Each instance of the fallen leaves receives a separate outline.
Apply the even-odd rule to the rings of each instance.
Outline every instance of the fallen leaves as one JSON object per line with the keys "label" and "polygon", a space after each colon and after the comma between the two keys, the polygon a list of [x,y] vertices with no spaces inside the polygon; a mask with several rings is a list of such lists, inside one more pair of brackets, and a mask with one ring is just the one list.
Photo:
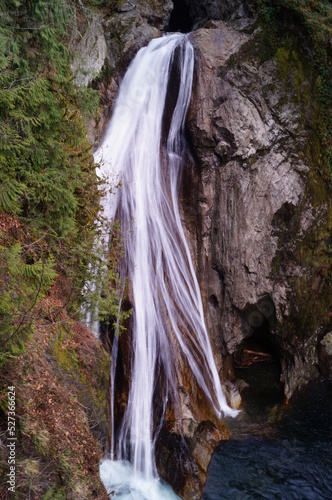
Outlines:
{"label": "fallen leaves", "polygon": [[[39,317],[35,319],[34,331],[26,346],[27,350],[11,368],[11,383],[17,386],[18,404],[17,408],[22,430],[22,434],[18,446],[18,453],[26,460],[38,460],[41,470],[47,465],[49,477],[56,483],[60,480],[59,487],[66,487],[66,498],[75,498],[74,485],[80,484],[86,498],[96,498],[92,491],[98,492],[98,499],[108,499],[99,480],[99,462],[102,451],[101,444],[96,441],[89,426],[88,407],[80,401],[80,379],[87,380],[91,391],[95,391],[99,382],[101,366],[98,360],[104,355],[102,347],[92,334],[81,324],[72,320],[67,313],[61,300],[57,294],[59,290],[54,285],[49,296],[42,300],[39,310]],[[60,319],[62,329],[65,333],[62,345],[63,352],[76,356],[79,361],[79,366],[73,366],[73,376],[61,369],[56,359],[52,354],[52,346],[58,337]],[[26,467],[21,467],[19,471],[18,484],[28,485],[31,478]],[[43,476],[36,473],[33,477],[37,490],[43,492],[46,483]],[[70,467],[65,469],[62,460],[66,453],[70,458]],[[20,491],[24,495],[24,485]],[[33,498],[43,498],[42,494]],[[105,407],[107,394],[105,389]]]}

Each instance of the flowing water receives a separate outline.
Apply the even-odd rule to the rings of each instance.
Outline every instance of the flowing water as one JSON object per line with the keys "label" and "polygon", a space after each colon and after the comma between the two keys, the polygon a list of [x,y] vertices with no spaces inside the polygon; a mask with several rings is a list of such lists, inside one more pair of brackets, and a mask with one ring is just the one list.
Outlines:
{"label": "flowing water", "polygon": [[[147,47],[140,50],[123,79],[112,117],[101,146],[95,155],[100,164],[100,171],[111,187],[103,201],[106,218],[120,220],[125,251],[125,268],[129,277],[134,308],[133,319],[132,362],[128,404],[113,450],[117,461],[107,460],[101,465],[101,475],[108,490],[122,498],[168,498],[172,493],[158,481],[154,455],[156,435],[153,435],[153,399],[159,373],[163,378],[165,406],[169,398],[179,408],[177,387],[181,380],[181,360],[185,359],[193,375],[218,415],[236,416],[237,412],[229,407],[222,390],[206,329],[200,292],[180,218],[178,198],[184,149],[184,123],[190,100],[194,65],[193,49],[186,35],[173,34],[151,41]],[[118,347],[116,342],[113,347],[113,364],[111,384],[114,388],[116,355]],[[170,72],[176,67],[177,81],[169,82]],[[171,92],[172,110],[168,109],[167,98]],[[114,395],[110,402],[114,405]]]}

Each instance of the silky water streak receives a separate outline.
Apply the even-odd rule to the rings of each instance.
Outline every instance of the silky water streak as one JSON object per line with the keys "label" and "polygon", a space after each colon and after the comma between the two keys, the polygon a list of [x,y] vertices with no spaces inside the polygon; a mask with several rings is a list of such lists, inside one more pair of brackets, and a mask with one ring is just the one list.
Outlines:
{"label": "silky water streak", "polygon": [[[100,162],[102,174],[116,189],[106,195],[103,201],[106,218],[110,220],[116,218],[121,222],[126,263],[134,306],[133,320],[131,376],[128,403],[118,434],[114,452],[118,462],[106,461],[101,465],[101,476],[107,488],[118,491],[117,496],[131,498],[129,492],[158,478],[155,463],[153,425],[153,398],[160,369],[166,386],[165,397],[177,398],[177,387],[181,377],[179,360],[183,358],[218,415],[236,416],[237,412],[229,407],[224,396],[211,348],[205,323],[201,295],[179,214],[178,198],[184,142],[183,129],[191,95],[194,64],[193,48],[186,35],[172,34],[152,41],[147,47],[140,50],[130,66],[122,82],[113,114],[101,146],[96,154],[96,160]],[[177,80],[172,88],[174,107],[169,123],[165,126],[166,99],[172,83],[169,79],[173,65],[176,65]],[[126,478],[116,490],[116,477],[125,477],[127,473],[122,473],[125,462],[133,470],[127,474],[128,480],[137,482],[128,486]],[[163,496],[156,492],[156,498],[166,498],[172,493],[165,491]],[[136,498],[153,498],[153,496],[142,493]]]}

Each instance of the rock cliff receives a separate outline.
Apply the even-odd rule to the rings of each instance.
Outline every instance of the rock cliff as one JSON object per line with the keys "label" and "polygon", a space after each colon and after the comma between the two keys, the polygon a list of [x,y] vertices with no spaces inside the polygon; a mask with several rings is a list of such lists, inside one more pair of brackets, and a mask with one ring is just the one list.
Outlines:
{"label": "rock cliff", "polygon": [[[189,36],[195,50],[195,78],[187,128],[188,150],[181,192],[182,215],[201,287],[208,328],[220,375],[238,401],[237,384],[233,369],[233,361],[241,350],[245,339],[254,338],[280,361],[280,378],[286,399],[300,386],[321,373],[331,377],[331,305],[332,300],[331,207],[327,187],[320,174],[321,147],[318,135],[320,112],[317,96],[319,80],[310,48],[301,34],[300,42],[292,27],[285,31],[284,44],[277,46],[271,44],[265,28],[257,19],[249,2],[234,1],[222,2],[184,1],[169,2],[123,2],[115,14],[102,20],[107,51],[103,73],[95,82],[102,95],[102,111],[94,129],[97,142],[109,116],[120,78],[137,50],[152,38],[160,35],[163,28],[185,31],[196,28]],[[189,382],[180,388],[184,422],[184,441],[171,411],[167,413],[160,446],[159,467],[161,474],[185,498],[199,498],[211,454],[219,440],[227,438],[227,430],[218,426]],[[121,340],[123,361],[128,357],[128,340]],[[176,462],[183,464],[183,472],[175,475]],[[119,408],[125,405],[124,394],[118,394]],[[187,405],[189,393],[197,400]],[[126,386],[126,377],[122,375],[122,387]],[[126,361],[122,372],[127,374]]]}
{"label": "rock cliff", "polygon": [[253,335],[260,338],[280,358],[285,395],[288,399],[295,389],[325,369],[321,360],[329,351],[328,337],[320,342],[329,329],[331,297],[329,247],[331,209],[323,182],[317,172],[317,165],[305,153],[313,136],[316,103],[314,94],[315,78],[311,63],[292,46],[278,49],[272,57],[264,54],[263,39],[259,26],[246,22],[231,24],[220,21],[210,23],[209,27],[197,30],[191,36],[196,55],[196,79],[188,122],[188,134],[194,159],[196,179],[188,205],[184,196],[184,208],[202,290],[208,322],[216,353],[221,352],[225,356],[236,353],[243,339]]}

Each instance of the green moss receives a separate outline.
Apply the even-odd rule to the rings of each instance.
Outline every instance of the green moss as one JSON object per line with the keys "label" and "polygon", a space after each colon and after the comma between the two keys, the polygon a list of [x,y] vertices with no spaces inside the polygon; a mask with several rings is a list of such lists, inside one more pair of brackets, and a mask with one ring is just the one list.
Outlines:
{"label": "green moss", "polygon": [[[315,110],[313,110],[310,125],[312,129],[305,152],[310,162],[315,165],[330,190],[332,186],[332,144],[330,139],[332,135],[332,81],[330,69],[331,65],[332,6],[328,0],[313,1],[307,0],[281,0],[277,2],[270,0],[254,0],[267,46],[275,52],[278,65],[279,75],[286,81],[290,82],[296,90],[297,101],[304,104],[315,101]],[[315,75],[311,80],[311,85],[303,89],[303,82],[308,79],[310,67]]]}
{"label": "green moss", "polygon": [[302,102],[302,104],[307,104],[309,100],[309,96],[307,93],[303,93],[301,87],[306,80],[304,75],[302,62],[296,50],[291,50],[285,47],[280,47],[276,52],[275,57],[277,62],[278,68],[278,73],[280,78],[284,80],[286,85],[291,82],[292,86],[296,91],[296,98],[297,102]]}
{"label": "green moss", "polygon": [[99,422],[99,427],[103,428],[104,435],[106,435],[107,424],[106,409],[108,381],[110,364],[110,357],[100,344],[100,350],[95,349],[92,359],[89,347],[82,348],[78,343],[77,333],[69,328],[60,327],[56,338],[51,347],[51,354],[60,369],[71,381],[77,388],[77,392],[80,403],[89,410],[89,419],[93,421]]}
{"label": "green moss", "polygon": [[328,200],[328,196],[326,184],[325,184],[323,179],[315,169],[311,169],[307,177],[307,184],[304,202],[309,201],[314,208],[319,208],[322,204]]}
{"label": "green moss", "polygon": [[[288,299],[290,312],[288,312],[287,320],[283,327],[287,329],[289,337],[299,338],[303,337],[303,341],[307,342],[319,329],[331,327],[332,319],[331,313],[332,307],[332,205],[328,203],[327,186],[317,171],[313,169],[308,173],[306,191],[300,206],[296,208],[292,218],[278,236],[278,250],[273,260],[273,273],[275,280],[287,269],[291,261],[302,270],[301,276],[289,276],[287,280],[290,287],[290,291]],[[316,222],[304,235],[300,230],[304,210],[310,206]]]}
{"label": "green moss", "polygon": [[59,488],[52,488],[43,496],[43,500],[66,500],[66,496],[65,492],[63,488],[57,489]]}
{"label": "green moss", "polygon": [[70,333],[68,334],[63,328],[59,328],[59,332],[55,342],[54,343],[52,352],[57,363],[60,368],[66,371],[71,372],[78,369],[78,362],[76,354],[73,348],[64,346],[64,341],[69,339],[74,336]]}

